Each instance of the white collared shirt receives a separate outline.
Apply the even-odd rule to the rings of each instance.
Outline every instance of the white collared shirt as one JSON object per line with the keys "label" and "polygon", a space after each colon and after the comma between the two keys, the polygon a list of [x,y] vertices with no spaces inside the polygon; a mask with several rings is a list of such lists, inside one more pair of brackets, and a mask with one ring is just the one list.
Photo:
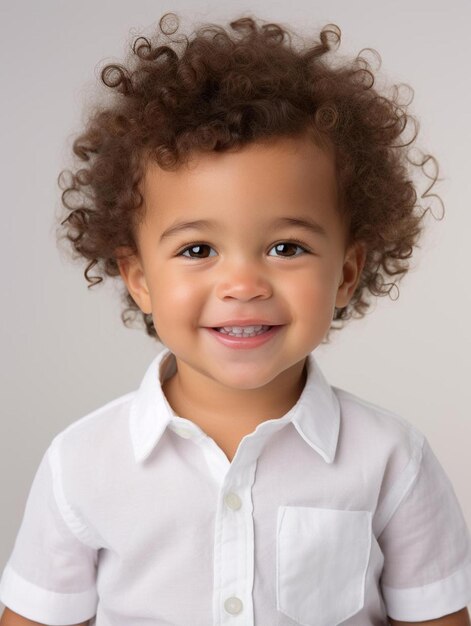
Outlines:
{"label": "white collared shirt", "polygon": [[310,353],[306,385],[296,404],[281,418],[265,421],[243,438],[231,463],[213,439],[191,421],[175,415],[162,391],[161,383],[175,372],[175,356],[165,347],[149,365],[139,389],[120,397],[69,425],[52,440],[35,475],[14,547],[0,582],[0,600],[10,609],[34,621],[52,625],[74,624],[90,619],[95,626],[325,626],[374,626],[387,623],[387,616],[404,621],[430,620],[463,609],[471,600],[471,537],[452,486],[423,434],[398,415],[329,384]]}

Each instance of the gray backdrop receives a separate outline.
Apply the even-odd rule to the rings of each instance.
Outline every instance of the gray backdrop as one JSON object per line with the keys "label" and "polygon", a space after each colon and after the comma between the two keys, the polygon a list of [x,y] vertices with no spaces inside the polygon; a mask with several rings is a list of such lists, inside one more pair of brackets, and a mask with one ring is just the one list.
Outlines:
{"label": "gray backdrop", "polygon": [[176,10],[182,18],[182,28],[205,21],[226,22],[248,11],[264,20],[284,22],[308,36],[330,21],[342,28],[341,54],[357,54],[363,47],[377,48],[382,58],[381,73],[390,81],[410,83],[416,92],[412,107],[421,124],[420,147],[438,157],[442,182],[435,187],[447,206],[443,222],[427,218],[428,230],[396,301],[383,297],[363,321],[354,321],[327,346],[317,349],[318,360],[330,382],[401,414],[425,433],[451,480],[471,527],[470,458],[470,372],[471,332],[469,326],[471,295],[468,281],[471,185],[469,152],[471,96],[469,78],[471,5],[464,1],[416,0],[412,3],[369,0],[307,0],[287,3],[276,0],[252,0],[245,2],[178,0],[168,3],[146,0],[99,2],[95,0],[23,2],[0,1],[1,106],[1,265],[4,283],[1,334],[1,390],[3,417],[0,423],[0,469],[1,501],[0,570],[8,559],[23,513],[25,502],[36,468],[51,439],[67,425],[116,397],[136,388],[149,362],[161,348],[141,331],[122,327],[117,290],[112,284],[87,289],[83,268],[61,257],[56,247],[54,218],[60,208],[56,176],[68,158],[71,142],[80,125],[83,105],[92,95],[103,62],[121,61],[133,35],[149,32],[165,11]]}

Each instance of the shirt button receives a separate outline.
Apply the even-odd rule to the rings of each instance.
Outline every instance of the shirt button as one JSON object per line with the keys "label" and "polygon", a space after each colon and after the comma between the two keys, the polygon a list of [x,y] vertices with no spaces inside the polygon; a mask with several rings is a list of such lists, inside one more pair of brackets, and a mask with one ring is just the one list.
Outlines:
{"label": "shirt button", "polygon": [[236,493],[230,492],[225,495],[224,500],[227,506],[233,510],[237,510],[241,507],[242,503],[240,498],[239,497]]}
{"label": "shirt button", "polygon": [[224,603],[224,607],[227,612],[231,614],[236,614],[240,613],[243,607],[243,605],[241,601],[238,597],[229,597]]}
{"label": "shirt button", "polygon": [[175,429],[174,429],[177,434],[184,438],[191,438],[192,436],[192,431],[189,429],[182,427],[175,427]]}

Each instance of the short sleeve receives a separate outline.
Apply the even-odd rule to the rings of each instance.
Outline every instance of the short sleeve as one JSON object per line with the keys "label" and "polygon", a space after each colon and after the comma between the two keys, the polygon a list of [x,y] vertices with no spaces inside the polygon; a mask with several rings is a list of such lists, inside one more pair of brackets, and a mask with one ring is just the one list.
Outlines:
{"label": "short sleeve", "polygon": [[465,608],[471,601],[471,537],[459,503],[450,481],[424,436],[422,443],[422,452],[416,475],[406,488],[394,513],[377,540],[384,555],[384,564],[381,579],[382,592],[388,616],[399,621],[424,621],[438,618]]}
{"label": "short sleeve", "polygon": [[54,440],[44,455],[35,474],[26,503],[23,517],[12,552],[3,572],[0,582],[0,600],[11,610],[31,620],[52,625],[76,624],[92,618],[96,613],[97,604],[96,579],[97,550],[83,542],[77,535],[77,530],[71,528],[70,522],[66,523],[58,501],[61,485],[60,467],[57,462],[57,451]]}

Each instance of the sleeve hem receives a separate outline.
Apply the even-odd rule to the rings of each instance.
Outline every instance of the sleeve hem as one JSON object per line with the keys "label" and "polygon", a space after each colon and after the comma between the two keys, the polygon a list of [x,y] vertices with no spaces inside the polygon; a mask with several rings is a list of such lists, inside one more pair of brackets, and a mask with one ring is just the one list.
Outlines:
{"label": "sleeve hem", "polygon": [[0,601],[11,610],[31,620],[55,626],[74,624],[88,620],[95,616],[98,603],[98,595],[95,587],[83,592],[73,593],[59,593],[42,588],[28,581],[16,573],[8,563],[0,581]]}
{"label": "sleeve hem", "polygon": [[468,606],[471,602],[471,562],[447,578],[431,583],[422,587],[400,589],[382,585],[382,590],[388,617],[401,621],[421,621],[432,620],[460,610]]}

